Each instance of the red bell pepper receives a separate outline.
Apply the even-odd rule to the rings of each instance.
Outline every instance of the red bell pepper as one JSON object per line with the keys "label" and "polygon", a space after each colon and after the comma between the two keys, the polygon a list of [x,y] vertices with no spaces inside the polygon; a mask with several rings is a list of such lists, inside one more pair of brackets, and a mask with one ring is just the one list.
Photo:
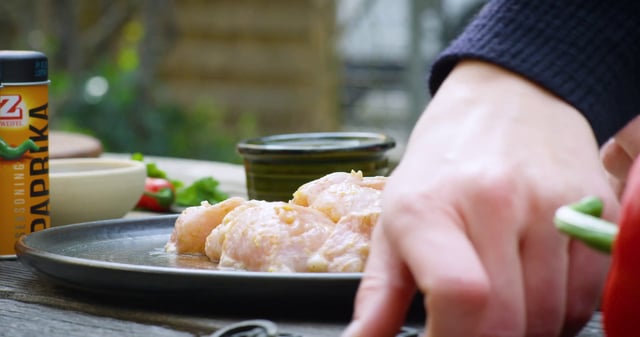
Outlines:
{"label": "red bell pepper", "polygon": [[638,334],[638,319],[640,319],[640,160],[636,160],[631,169],[621,202],[621,212],[619,220],[619,232],[613,244],[612,257],[612,262],[607,279],[602,306],[604,329],[607,337],[634,336]]}
{"label": "red bell pepper", "polygon": [[171,207],[175,200],[175,187],[169,180],[162,178],[155,178],[147,177],[145,181],[145,187],[144,192],[137,204],[136,208],[158,212],[165,212],[170,211]]}

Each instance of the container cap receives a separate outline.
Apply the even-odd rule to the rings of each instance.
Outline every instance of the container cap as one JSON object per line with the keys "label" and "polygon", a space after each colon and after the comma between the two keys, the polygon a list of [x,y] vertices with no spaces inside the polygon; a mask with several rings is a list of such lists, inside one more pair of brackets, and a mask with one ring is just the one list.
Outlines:
{"label": "container cap", "polygon": [[0,50],[0,83],[4,84],[17,83],[42,82],[48,81],[48,61],[46,55],[40,52],[34,51],[26,51]]}
{"label": "container cap", "polygon": [[385,134],[366,132],[315,132],[310,133],[304,133],[282,134],[250,139],[242,141],[237,145],[237,151],[241,154],[289,154],[312,153],[347,152],[356,151],[365,151],[374,152],[385,151],[395,146],[395,140],[391,137]]}

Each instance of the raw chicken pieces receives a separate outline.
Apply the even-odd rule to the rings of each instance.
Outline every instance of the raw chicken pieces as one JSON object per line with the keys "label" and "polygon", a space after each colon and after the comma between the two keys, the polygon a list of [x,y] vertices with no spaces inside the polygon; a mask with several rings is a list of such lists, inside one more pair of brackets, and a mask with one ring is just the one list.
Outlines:
{"label": "raw chicken pieces", "polygon": [[231,198],[215,205],[204,203],[200,206],[186,209],[177,219],[174,231],[165,248],[168,252],[204,254],[221,268],[276,272],[362,272],[369,253],[369,245],[371,234],[381,210],[380,202],[381,192],[386,181],[386,177],[363,177],[361,172],[336,172],[302,185],[294,194],[290,202],[272,202]]}
{"label": "raw chicken pieces", "polygon": [[224,219],[223,223],[216,227],[206,239],[206,255],[213,261],[219,261],[219,268],[243,269],[256,271],[285,272],[306,271],[308,258],[323,245],[332,232],[335,225],[325,214],[313,209],[283,202],[249,201],[228,214]]}

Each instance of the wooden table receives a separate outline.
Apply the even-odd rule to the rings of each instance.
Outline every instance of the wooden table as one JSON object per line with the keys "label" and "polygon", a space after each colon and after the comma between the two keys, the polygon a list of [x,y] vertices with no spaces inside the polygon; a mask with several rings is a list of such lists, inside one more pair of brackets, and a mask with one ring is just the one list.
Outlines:
{"label": "wooden table", "polygon": [[[269,319],[278,325],[279,332],[308,337],[338,336],[348,323],[351,310],[347,305],[342,312],[323,312],[322,307],[312,311],[313,303],[303,310],[296,308],[284,308],[277,303],[268,306],[269,310],[245,308],[241,310],[221,307],[215,303],[197,304],[186,302],[165,301],[161,298],[151,302],[142,301],[138,298],[125,298],[91,294],[56,285],[14,259],[0,260],[0,336],[46,336],[50,337],[101,336],[135,337],[142,336],[209,336],[215,331],[231,324],[250,319]],[[161,167],[177,178],[189,181],[206,174],[212,175],[220,180],[224,189],[233,195],[245,196],[243,166],[180,159],[152,158]],[[602,333],[599,313],[595,313],[590,323],[585,328],[580,337],[601,337]],[[422,329],[422,321],[418,318],[408,320],[407,325],[413,328]],[[149,214],[136,213],[131,216],[149,216]],[[106,154],[107,156],[127,156],[115,154]]]}
{"label": "wooden table", "polygon": [[[151,336],[157,337],[168,336],[206,336],[227,325],[248,319],[268,319],[276,323],[282,332],[300,335],[306,337],[334,337],[339,335],[349,321],[346,314],[342,317],[327,317],[319,316],[297,317],[278,314],[277,304],[273,312],[260,315],[247,313],[226,313],[223,309],[215,308],[215,302],[208,307],[169,303],[143,303],[135,299],[114,299],[90,295],[54,285],[36,274],[16,260],[0,260],[0,336],[33,336],[66,337],[109,336],[128,337]],[[596,313],[579,337],[603,337],[600,319],[600,315]],[[414,328],[420,328],[420,322],[407,323]]]}
{"label": "wooden table", "polygon": [[308,336],[338,336],[348,319],[325,319],[320,317],[292,318],[277,317],[277,312],[260,316],[237,313],[225,313],[223,308],[216,308],[216,303],[211,303],[210,307],[189,305],[184,303],[144,303],[137,299],[114,299],[92,295],[57,286],[40,277],[16,260],[0,260],[0,336],[46,336],[50,337],[101,336],[137,337],[142,336],[206,336],[227,325],[249,319],[270,319],[278,325],[280,331]]}

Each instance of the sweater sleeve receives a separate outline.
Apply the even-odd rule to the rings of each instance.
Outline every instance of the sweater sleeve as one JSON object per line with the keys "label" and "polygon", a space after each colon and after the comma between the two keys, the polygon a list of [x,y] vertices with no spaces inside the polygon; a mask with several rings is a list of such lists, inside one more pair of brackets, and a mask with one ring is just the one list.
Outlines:
{"label": "sweater sleeve", "polygon": [[640,1],[634,0],[603,1],[599,0],[494,0],[487,3],[461,35],[450,44],[438,57],[432,67],[429,82],[430,91],[433,95],[458,61],[462,59],[476,59],[488,61],[520,74],[548,90],[578,109],[588,120],[600,145],[640,112]]}

